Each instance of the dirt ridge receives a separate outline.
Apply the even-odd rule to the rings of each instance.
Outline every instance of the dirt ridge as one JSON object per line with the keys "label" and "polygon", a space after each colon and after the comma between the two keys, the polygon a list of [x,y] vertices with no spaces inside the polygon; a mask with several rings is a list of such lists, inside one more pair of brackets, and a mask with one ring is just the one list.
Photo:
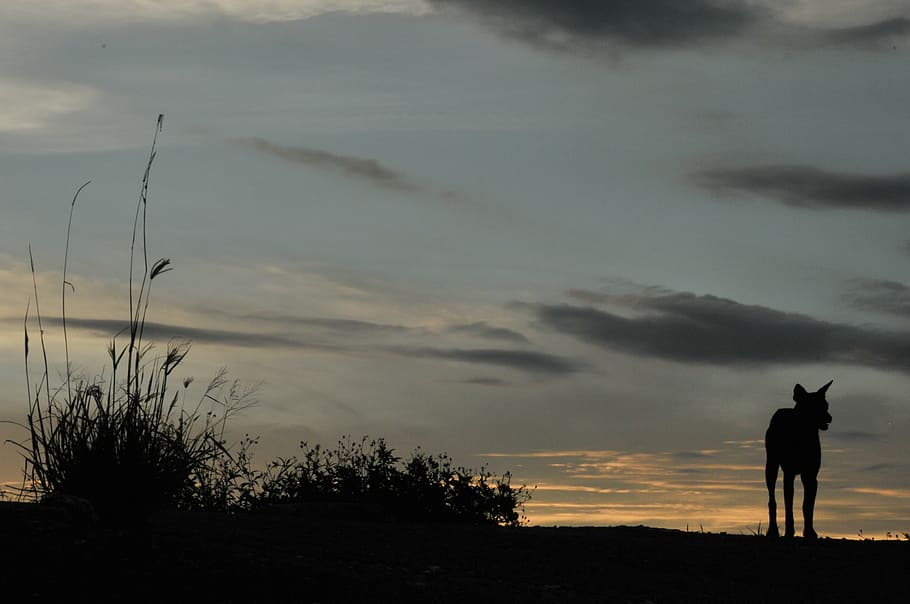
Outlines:
{"label": "dirt ridge", "polygon": [[5,593],[36,602],[64,596],[70,601],[193,602],[704,602],[906,602],[906,571],[910,566],[910,541],[880,541],[777,539],[748,535],[715,534],[640,527],[541,527],[507,528],[417,524],[345,518],[328,507],[288,509],[238,515],[171,512],[130,528],[113,528],[34,505],[1,503],[0,508],[0,564]]}

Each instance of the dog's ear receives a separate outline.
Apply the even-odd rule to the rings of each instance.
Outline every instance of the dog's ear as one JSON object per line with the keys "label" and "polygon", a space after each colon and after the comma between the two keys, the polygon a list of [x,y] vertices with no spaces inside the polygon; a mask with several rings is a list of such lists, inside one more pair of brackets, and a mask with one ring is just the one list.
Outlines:
{"label": "dog's ear", "polygon": [[818,394],[820,394],[824,395],[833,382],[833,380],[831,380],[817,391]]}
{"label": "dog's ear", "polygon": [[807,392],[802,385],[796,384],[794,388],[793,396],[793,400],[798,403],[807,395]]}

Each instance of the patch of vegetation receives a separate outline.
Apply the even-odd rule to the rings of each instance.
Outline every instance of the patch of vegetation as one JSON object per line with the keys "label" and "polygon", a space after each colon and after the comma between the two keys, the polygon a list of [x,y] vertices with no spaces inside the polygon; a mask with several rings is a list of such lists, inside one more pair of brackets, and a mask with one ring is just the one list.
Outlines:
{"label": "patch of vegetation", "polygon": [[196,500],[195,490],[218,466],[219,461],[226,453],[223,437],[227,418],[249,403],[254,390],[241,390],[236,383],[229,385],[224,370],[218,373],[195,404],[186,402],[186,392],[191,380],[184,380],[182,391],[171,388],[170,378],[189,352],[189,342],[171,341],[163,353],[153,356],[156,350],[143,339],[152,281],[170,270],[170,259],[163,258],[150,264],[146,247],[146,219],[149,181],[162,119],[160,115],[142,182],[132,233],[129,290],[130,313],[125,344],[119,346],[116,335],[109,344],[110,372],[108,377],[82,378],[71,374],[66,324],[67,264],[73,213],[80,192],[88,183],[78,189],[71,203],[62,281],[62,324],[66,355],[66,374],[62,385],[52,390],[43,323],[39,303],[35,264],[29,249],[42,367],[40,378],[33,388],[29,370],[30,353],[28,324],[30,304],[25,317],[25,368],[29,405],[26,421],[27,441],[19,444],[25,458],[25,482],[23,490],[39,500],[51,495],[87,499],[103,519],[132,517],[138,519],[153,509],[178,506]]}
{"label": "patch of vegetation", "polygon": [[383,439],[354,441],[345,437],[333,450],[303,442],[301,457],[278,458],[261,471],[253,469],[251,450],[259,441],[248,436],[230,448],[224,437],[228,418],[253,403],[256,390],[228,380],[225,370],[219,371],[196,402],[187,402],[190,378],[175,390],[170,380],[189,352],[189,342],[171,340],[161,355],[143,339],[153,280],[172,269],[168,258],[148,262],[146,223],[149,182],[163,116],[159,116],[137,203],[130,250],[129,323],[109,344],[110,375],[88,378],[71,374],[66,320],[67,266],[73,214],[78,196],[88,183],[77,189],[71,204],[63,266],[61,319],[67,369],[62,385],[52,389],[34,260],[29,249],[42,368],[34,390],[30,375],[29,303],[25,319],[25,370],[29,404],[25,427],[28,437],[18,445],[25,459],[24,482],[19,494],[38,500],[87,500],[100,519],[111,522],[141,521],[152,511],[166,508],[228,512],[251,510],[274,504],[318,502],[355,505],[382,516],[408,520],[517,526],[526,521],[522,506],[530,497],[527,487],[511,487],[509,472],[497,478],[484,467],[476,470],[454,465],[446,454],[432,455],[416,449],[406,460],[396,456]]}
{"label": "patch of vegetation", "polygon": [[329,449],[301,442],[302,456],[274,461],[257,478],[255,504],[323,502],[356,504],[376,514],[404,520],[518,526],[524,522],[523,505],[531,496],[526,486],[512,487],[510,473],[497,477],[483,467],[478,470],[455,465],[447,454],[428,454],[419,449],[405,459],[398,457],[383,439],[353,441],[349,437],[339,440],[335,448]]}

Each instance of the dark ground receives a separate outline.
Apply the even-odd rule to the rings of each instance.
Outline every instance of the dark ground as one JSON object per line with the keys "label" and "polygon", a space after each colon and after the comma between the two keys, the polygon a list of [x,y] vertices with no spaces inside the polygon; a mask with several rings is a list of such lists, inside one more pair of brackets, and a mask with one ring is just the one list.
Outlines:
{"label": "dark ground", "polygon": [[39,510],[37,505],[0,503],[0,601],[50,601],[62,596],[68,601],[173,602],[527,602],[907,602],[909,593],[910,541],[785,540],[741,535],[706,534],[636,527],[594,528],[529,528],[465,527],[345,520],[326,509],[287,509],[237,516],[177,512],[155,517],[147,525],[127,530],[104,528],[60,510]]}

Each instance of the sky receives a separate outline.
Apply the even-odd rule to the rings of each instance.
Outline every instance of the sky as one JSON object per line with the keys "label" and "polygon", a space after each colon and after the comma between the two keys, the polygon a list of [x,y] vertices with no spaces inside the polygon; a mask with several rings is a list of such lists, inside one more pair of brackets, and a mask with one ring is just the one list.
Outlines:
{"label": "sky", "polygon": [[[526,511],[532,525],[639,525],[749,533],[767,525],[763,436],[772,412],[791,405],[795,383],[813,391],[830,380],[831,430],[822,433],[823,458],[815,523],[820,535],[856,537],[910,531],[910,173],[906,163],[910,116],[910,2],[903,0],[628,1],[481,0],[34,0],[0,6],[0,419],[23,422],[27,402],[22,319],[35,304],[27,250],[32,248],[52,376],[65,373],[60,319],[63,259],[70,206],[76,189],[90,179],[75,204],[67,270],[66,314],[73,370],[90,377],[103,373],[108,342],[127,319],[130,235],[140,183],[159,114],[164,114],[148,195],[148,255],[172,259],[173,269],[154,281],[148,321],[159,348],[174,336],[193,340],[184,368],[198,390],[222,366],[245,385],[258,385],[256,406],[233,418],[232,435],[259,435],[256,462],[294,453],[300,440],[331,445],[342,435],[383,437],[403,456],[415,448],[450,453],[459,463],[513,473],[513,482],[536,487]],[[14,446],[0,447],[0,482],[20,479],[22,461]],[[20,428],[0,423],[0,437],[20,440]]]}

